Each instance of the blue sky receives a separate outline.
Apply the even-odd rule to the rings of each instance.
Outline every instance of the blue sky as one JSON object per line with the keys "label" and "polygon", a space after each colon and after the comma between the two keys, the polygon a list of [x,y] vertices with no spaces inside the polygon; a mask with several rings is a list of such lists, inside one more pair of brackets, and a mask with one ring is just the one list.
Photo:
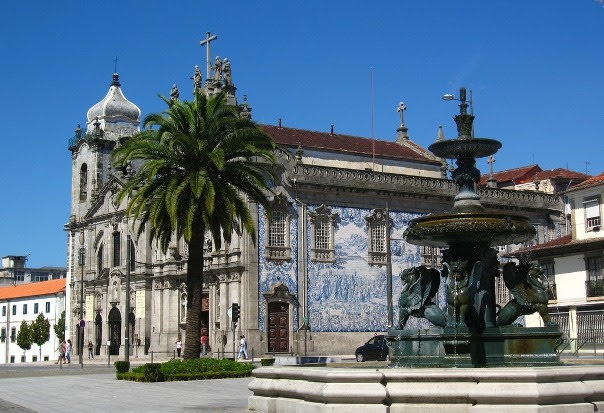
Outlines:
{"label": "blue sky", "polygon": [[[108,1],[100,2],[76,1],[17,1],[5,3],[0,21],[2,96],[0,110],[2,144],[0,168],[0,255],[29,255],[28,266],[66,265],[66,235],[62,229],[69,216],[71,163],[67,143],[78,123],[84,125],[88,108],[104,97],[110,84],[116,54],[123,92],[146,114],[164,110],[157,93],[168,95],[172,83],[178,83],[182,98],[188,98],[194,64],[205,70],[205,50],[198,43],[208,30],[220,37],[212,45],[212,56],[229,57],[239,100],[247,93],[254,120],[275,125],[281,117],[285,126],[327,131],[333,122],[336,132],[371,137],[370,71],[373,67],[375,137],[393,141],[399,118],[395,109],[401,99],[408,107],[405,118],[411,138],[425,148],[434,141],[438,125],[442,123],[447,139],[455,136],[456,103],[441,101],[443,93],[455,93],[462,84],[473,91],[476,136],[500,139],[504,146],[496,156],[496,171],[536,163],[545,169],[564,167],[594,174],[604,171],[601,145],[604,116],[602,97],[604,90],[604,6],[595,0],[517,1],[319,1],[208,2],[204,1]],[[484,173],[488,170],[485,160],[477,161]]]}

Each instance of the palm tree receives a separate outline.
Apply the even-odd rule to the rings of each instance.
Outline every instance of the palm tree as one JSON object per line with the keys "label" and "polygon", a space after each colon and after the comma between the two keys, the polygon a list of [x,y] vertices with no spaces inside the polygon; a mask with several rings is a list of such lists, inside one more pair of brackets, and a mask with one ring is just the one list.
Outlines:
{"label": "palm tree", "polygon": [[248,208],[247,199],[268,207],[268,179],[273,177],[275,143],[250,120],[239,117],[237,108],[226,103],[224,93],[208,97],[196,91],[193,101],[170,101],[160,96],[169,106],[162,114],[149,114],[142,123],[146,129],[124,142],[113,151],[113,162],[122,169],[128,165],[140,165],[135,174],[129,178],[118,195],[118,201],[128,198],[126,213],[137,220],[139,237],[149,223],[151,241],[155,239],[165,253],[173,236],[188,243],[187,276],[187,308],[184,358],[198,358],[200,351],[201,313],[203,271],[203,252],[205,233],[210,233],[216,249],[221,247],[221,241],[230,242],[233,231],[241,234],[244,229],[256,243],[254,222]]}

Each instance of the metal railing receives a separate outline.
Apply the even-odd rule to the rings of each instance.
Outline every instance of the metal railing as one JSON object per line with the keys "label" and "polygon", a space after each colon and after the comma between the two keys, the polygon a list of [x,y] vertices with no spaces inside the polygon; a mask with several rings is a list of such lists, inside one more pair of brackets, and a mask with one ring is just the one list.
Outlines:
{"label": "metal railing", "polygon": [[596,280],[589,280],[585,282],[586,292],[587,297],[591,297],[604,296],[604,279],[600,279]]}

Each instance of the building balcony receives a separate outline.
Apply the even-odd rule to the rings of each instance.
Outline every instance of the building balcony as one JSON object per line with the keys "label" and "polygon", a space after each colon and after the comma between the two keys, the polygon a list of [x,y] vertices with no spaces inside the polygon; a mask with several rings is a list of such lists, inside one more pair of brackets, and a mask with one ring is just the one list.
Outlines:
{"label": "building balcony", "polygon": [[595,297],[604,296],[604,279],[599,279],[601,280],[589,280],[585,282],[586,288],[586,296],[589,297]]}

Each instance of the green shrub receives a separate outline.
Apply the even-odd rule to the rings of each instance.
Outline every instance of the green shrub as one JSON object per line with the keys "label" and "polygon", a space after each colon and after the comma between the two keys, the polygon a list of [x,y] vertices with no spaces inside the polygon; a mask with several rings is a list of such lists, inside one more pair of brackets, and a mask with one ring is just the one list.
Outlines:
{"label": "green shrub", "polygon": [[161,370],[161,363],[147,363],[143,365],[143,381],[148,382],[160,382],[164,381],[164,376]]}
{"label": "green shrub", "polygon": [[[220,360],[209,358],[201,359],[173,360],[160,364],[147,364],[142,366],[134,367],[131,371],[123,373],[117,373],[117,378],[121,380],[142,381],[178,381],[210,379],[225,378],[248,377],[255,366],[251,363],[240,363],[229,360]],[[152,375],[148,366],[160,366],[158,367],[152,367],[162,380],[154,380]]]}
{"label": "green shrub", "polygon": [[129,371],[130,369],[130,362],[128,361],[116,361],[114,364],[117,373],[124,373]]}
{"label": "green shrub", "polygon": [[262,358],[261,361],[261,366],[271,366],[274,364],[275,360],[274,358]]}

